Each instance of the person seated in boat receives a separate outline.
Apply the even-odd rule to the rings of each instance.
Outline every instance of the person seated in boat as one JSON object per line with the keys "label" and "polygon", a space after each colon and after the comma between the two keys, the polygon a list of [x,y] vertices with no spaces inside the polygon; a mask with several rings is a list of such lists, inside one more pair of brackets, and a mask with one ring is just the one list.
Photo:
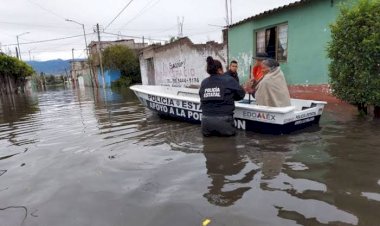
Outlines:
{"label": "person seated in boat", "polygon": [[232,77],[239,83],[239,79],[237,71],[238,67],[238,64],[236,60],[232,60],[230,63],[229,67],[226,73],[225,74]]}
{"label": "person seated in boat", "polygon": [[233,115],[235,107],[234,101],[242,100],[246,94],[244,90],[235,79],[230,76],[223,74],[223,68],[221,62],[209,56],[207,59],[207,72],[210,76],[202,81],[199,93],[201,102],[202,114],[202,120],[201,122],[202,132],[204,136],[210,136],[214,135],[221,136],[232,136],[237,132],[235,131]]}
{"label": "person seated in boat", "polygon": [[256,54],[256,56],[252,58],[255,60],[251,73],[251,75],[246,84],[245,87],[246,92],[252,94],[253,97],[255,97],[255,95],[256,87],[263,77],[262,68],[262,63],[264,60],[269,58],[268,54],[264,52],[260,52]]}
{"label": "person seated in boat", "polygon": [[253,67],[251,75],[251,79],[255,81],[255,82],[259,82],[261,80],[263,76],[262,69],[262,62],[267,59],[269,58],[268,54],[264,52],[262,53],[257,53],[255,57],[252,58],[255,59],[255,63]]}
{"label": "person seated in boat", "polygon": [[262,62],[262,68],[263,78],[257,86],[256,97],[256,101],[257,105],[260,105],[274,107],[286,107],[291,105],[290,100],[290,96],[288,88],[283,72],[279,66],[278,62],[272,59],[267,59]]}

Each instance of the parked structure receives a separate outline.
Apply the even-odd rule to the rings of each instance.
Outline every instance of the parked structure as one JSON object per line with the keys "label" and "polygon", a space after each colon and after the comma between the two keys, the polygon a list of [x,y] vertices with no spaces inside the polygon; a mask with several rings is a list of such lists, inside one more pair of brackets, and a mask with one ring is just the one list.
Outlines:
{"label": "parked structure", "polygon": [[228,37],[229,59],[236,59],[239,63],[239,74],[244,82],[249,77],[252,64],[252,57],[258,52],[266,52],[272,57],[279,61],[294,97],[301,91],[305,93],[309,92],[314,93],[307,97],[311,98],[320,92],[329,93],[328,82],[328,68],[329,60],[327,56],[326,48],[331,36],[329,25],[334,22],[339,12],[339,4],[346,2],[343,0],[300,0],[288,5],[270,10],[248,18],[229,26]]}
{"label": "parked structure", "polygon": [[202,80],[208,76],[205,70],[206,60],[207,56],[211,56],[221,61],[225,67],[227,63],[227,48],[226,43],[207,42],[206,44],[194,44],[189,38],[185,37],[165,45],[159,45],[157,44],[151,45],[141,51],[139,58],[142,78],[142,83],[146,85],[160,85],[176,87],[186,87],[199,86]]}

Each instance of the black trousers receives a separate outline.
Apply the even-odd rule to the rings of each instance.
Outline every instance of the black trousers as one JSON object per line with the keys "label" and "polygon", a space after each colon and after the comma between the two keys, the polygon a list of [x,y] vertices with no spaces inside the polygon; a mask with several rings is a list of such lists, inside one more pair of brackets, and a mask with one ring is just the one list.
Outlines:
{"label": "black trousers", "polygon": [[202,120],[201,124],[202,128],[202,132],[204,136],[234,136],[236,133],[236,129],[234,125],[234,120],[232,115],[230,116],[208,116],[202,115]]}

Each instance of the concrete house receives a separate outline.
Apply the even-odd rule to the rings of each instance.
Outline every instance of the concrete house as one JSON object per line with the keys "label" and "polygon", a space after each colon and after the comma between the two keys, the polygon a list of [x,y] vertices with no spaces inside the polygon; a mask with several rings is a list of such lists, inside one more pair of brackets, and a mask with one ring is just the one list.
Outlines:
{"label": "concrete house", "polygon": [[226,52],[227,48],[226,43],[207,42],[206,44],[194,44],[189,38],[185,37],[164,45],[152,45],[142,50],[139,57],[142,79],[142,83],[146,85],[159,85],[177,87],[195,87],[199,86],[203,79],[207,77],[208,75],[205,70],[206,66],[206,60],[207,56],[211,56],[215,59],[219,59],[225,67],[227,62]]}
{"label": "concrete house", "polygon": [[329,25],[335,21],[339,12],[339,5],[348,1],[342,0],[299,0],[299,1],[252,16],[234,24],[229,27],[228,38],[229,60],[236,59],[239,63],[239,75],[244,82],[250,75],[250,68],[253,62],[252,57],[258,52],[267,52],[270,56],[279,61],[286,78],[287,82],[290,86],[291,96],[297,96],[297,93],[303,93],[308,92],[315,93],[308,97],[317,97],[317,93],[329,93],[328,83],[329,79],[328,74],[328,70],[329,58],[328,60],[326,49],[331,36]]}
{"label": "concrete house", "polygon": [[87,60],[81,59],[78,59],[70,61],[71,69],[70,68],[71,79],[74,84],[79,83],[77,84],[81,87],[89,86],[93,86],[92,82],[92,78],[89,64],[88,64]]}

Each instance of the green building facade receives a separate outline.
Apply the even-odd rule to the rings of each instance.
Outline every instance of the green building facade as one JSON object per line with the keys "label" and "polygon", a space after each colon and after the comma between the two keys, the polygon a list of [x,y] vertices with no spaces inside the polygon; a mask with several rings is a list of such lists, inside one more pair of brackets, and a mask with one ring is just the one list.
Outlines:
{"label": "green building facade", "polygon": [[258,52],[266,52],[271,56],[279,61],[287,81],[289,85],[316,85],[328,83],[328,67],[329,61],[326,50],[331,35],[329,25],[334,22],[339,12],[339,6],[348,0],[302,0],[297,2],[262,13],[246,19],[230,26],[228,32],[228,48],[229,60],[236,59],[239,63],[239,74],[243,83],[248,78],[253,62],[252,57]]}

